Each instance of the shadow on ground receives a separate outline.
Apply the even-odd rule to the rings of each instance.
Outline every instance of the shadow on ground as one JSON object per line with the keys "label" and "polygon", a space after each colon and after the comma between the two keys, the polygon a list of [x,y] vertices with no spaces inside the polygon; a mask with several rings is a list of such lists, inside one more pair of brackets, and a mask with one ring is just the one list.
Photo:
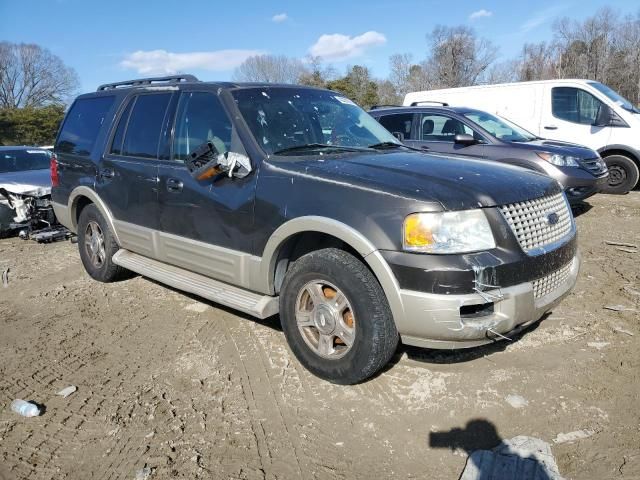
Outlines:
{"label": "shadow on ground", "polygon": [[560,478],[556,476],[551,477],[548,472],[548,467],[531,453],[518,447],[531,442],[524,437],[517,437],[522,439],[522,443],[506,441],[500,437],[494,424],[484,419],[472,419],[462,428],[454,428],[448,431],[438,432],[429,432],[429,447],[435,448],[465,451],[469,456],[460,480],[549,480]]}

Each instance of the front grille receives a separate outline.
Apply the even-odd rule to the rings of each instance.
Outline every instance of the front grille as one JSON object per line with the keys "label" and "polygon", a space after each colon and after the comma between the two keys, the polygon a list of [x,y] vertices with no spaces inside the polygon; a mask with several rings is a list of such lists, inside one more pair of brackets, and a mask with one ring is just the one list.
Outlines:
{"label": "front grille", "polygon": [[567,280],[570,274],[572,264],[568,262],[568,264],[546,276],[533,281],[533,286],[534,298],[537,299],[541,298],[557,289],[560,286]]}
{"label": "front grille", "polygon": [[594,175],[598,176],[606,172],[607,170],[606,164],[604,162],[601,158],[594,158],[592,159],[586,159],[581,161],[582,166]]}
{"label": "front grille", "polygon": [[527,254],[534,254],[536,250],[562,240],[571,235],[573,228],[572,215],[563,193],[552,195],[532,200],[504,205],[500,207],[500,211],[511,228],[521,247]]}

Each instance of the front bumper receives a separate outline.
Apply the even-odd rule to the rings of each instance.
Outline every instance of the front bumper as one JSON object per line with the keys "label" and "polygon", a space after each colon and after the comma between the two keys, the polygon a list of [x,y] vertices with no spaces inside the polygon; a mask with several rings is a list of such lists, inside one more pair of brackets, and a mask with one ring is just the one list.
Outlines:
{"label": "front bumper", "polygon": [[562,280],[550,290],[543,289],[541,296],[539,285],[556,272],[539,279],[507,287],[459,295],[434,294],[403,289],[400,293],[404,310],[405,320],[400,332],[403,343],[426,348],[448,349],[465,348],[487,344],[507,337],[535,322],[556,305],[570,292],[576,282],[580,265],[579,255],[576,254],[567,266]]}

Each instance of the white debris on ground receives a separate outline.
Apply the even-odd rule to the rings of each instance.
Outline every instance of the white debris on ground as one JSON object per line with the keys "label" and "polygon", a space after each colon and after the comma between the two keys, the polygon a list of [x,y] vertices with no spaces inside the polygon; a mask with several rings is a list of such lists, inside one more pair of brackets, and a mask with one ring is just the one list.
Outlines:
{"label": "white debris on ground", "polygon": [[518,436],[504,441],[497,447],[490,451],[484,450],[479,450],[472,452],[459,480],[563,480],[560,474],[549,444],[537,438],[525,436]]}
{"label": "white debris on ground", "polygon": [[147,480],[150,478],[152,471],[150,467],[146,466],[136,472],[135,480]]}
{"label": "white debris on ground", "polygon": [[588,342],[587,345],[588,346],[592,348],[597,348],[595,349],[600,350],[606,347],[611,343],[609,342]]}
{"label": "white debris on ground", "polygon": [[519,395],[511,394],[506,397],[505,398],[506,402],[512,407],[517,409],[522,408],[528,405],[528,401],[523,397]]}
{"label": "white debris on ground", "polygon": [[63,389],[56,393],[56,395],[61,396],[64,398],[66,398],[72,394],[76,391],[77,391],[77,387],[73,385],[72,385]]}
{"label": "white debris on ground", "polygon": [[554,440],[554,443],[559,444],[570,442],[587,438],[591,437],[595,432],[591,430],[582,429],[584,430],[579,430],[567,433],[559,433]]}
{"label": "white debris on ground", "polygon": [[198,302],[196,303],[190,304],[185,307],[185,310],[191,311],[199,313],[203,313],[209,309],[209,305],[202,303]]}

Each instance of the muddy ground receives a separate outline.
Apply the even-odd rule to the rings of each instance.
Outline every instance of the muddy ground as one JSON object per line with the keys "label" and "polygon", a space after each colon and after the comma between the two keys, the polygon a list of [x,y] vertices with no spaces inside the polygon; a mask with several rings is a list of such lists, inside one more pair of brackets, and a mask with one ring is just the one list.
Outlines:
{"label": "muddy ground", "polygon": [[[461,352],[438,352],[402,347],[384,373],[362,385],[347,387],[331,385],[308,374],[289,353],[277,317],[261,322],[139,277],[112,285],[93,282],[83,271],[75,245],[68,242],[45,245],[14,239],[0,240],[0,270],[10,267],[8,288],[0,288],[0,479],[134,479],[141,467],[151,468],[151,478],[315,479],[370,478],[458,479],[470,449],[493,446],[502,439],[526,434],[550,442],[562,475],[571,479],[640,479],[640,252],[604,244],[608,240],[640,245],[640,191],[624,196],[596,196],[577,218],[584,267],[574,292],[540,324],[509,342]],[[21,418],[9,410],[14,398],[31,399],[47,406],[41,418]],[[65,400],[54,394],[67,385],[77,385],[78,391]],[[558,435],[578,431],[584,439],[555,443]],[[602,308],[613,304],[635,309],[619,312]]]}

